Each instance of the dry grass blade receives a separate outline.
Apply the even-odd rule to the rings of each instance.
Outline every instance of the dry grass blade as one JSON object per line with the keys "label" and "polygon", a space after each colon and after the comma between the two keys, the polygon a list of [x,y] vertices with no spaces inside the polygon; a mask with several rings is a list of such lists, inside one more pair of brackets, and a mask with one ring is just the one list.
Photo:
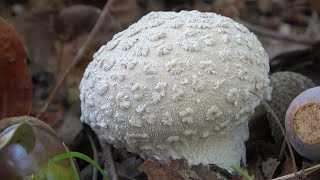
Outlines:
{"label": "dry grass blade", "polygon": [[97,21],[90,33],[87,39],[80,49],[78,51],[72,62],[66,69],[51,92],[46,102],[40,111],[37,115],[37,118],[41,117],[42,115],[47,109],[49,105],[52,101],[56,95],[59,89],[60,89],[66,78],[71,71],[75,65],[77,65],[83,56],[93,40],[97,33],[100,28],[105,20],[109,12],[110,7],[114,0],[108,0],[104,7],[104,8]]}
{"label": "dry grass blade", "polygon": [[[294,172],[296,172],[292,174],[297,174],[297,166],[295,160],[295,159],[292,148],[289,142],[284,129],[282,126],[282,125],[279,119],[275,113],[272,109],[267,102],[258,95],[255,93],[251,91],[250,92],[260,99],[262,103],[266,108],[269,113],[271,113],[271,114],[276,122],[280,128],[283,135],[286,143],[288,147],[289,151],[292,161],[293,166],[294,168]],[[292,176],[296,179],[298,179],[299,178],[295,175],[296,176]]]}
{"label": "dry grass blade", "polygon": [[[99,162],[98,159],[99,159],[98,152],[97,148],[96,147],[93,139],[89,133],[87,131],[86,133],[87,135],[92,148],[94,160],[97,162]],[[96,170],[93,166],[92,180],[97,180],[97,174],[98,176],[97,168]]]}

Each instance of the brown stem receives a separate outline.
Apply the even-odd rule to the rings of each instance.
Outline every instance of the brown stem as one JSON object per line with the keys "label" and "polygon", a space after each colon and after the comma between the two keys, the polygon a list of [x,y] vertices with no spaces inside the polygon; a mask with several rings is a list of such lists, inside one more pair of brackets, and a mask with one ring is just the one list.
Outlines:
{"label": "brown stem", "polygon": [[39,112],[36,117],[38,118],[41,117],[55,97],[57,93],[63,84],[66,78],[74,67],[78,64],[87,50],[95,36],[105,20],[109,12],[110,7],[114,0],[108,0],[103,9],[96,23],[90,33],[87,39],[80,49],[78,51],[76,55],[73,59],[72,62],[66,69],[62,75],[58,80],[58,81],[53,89],[44,105]]}

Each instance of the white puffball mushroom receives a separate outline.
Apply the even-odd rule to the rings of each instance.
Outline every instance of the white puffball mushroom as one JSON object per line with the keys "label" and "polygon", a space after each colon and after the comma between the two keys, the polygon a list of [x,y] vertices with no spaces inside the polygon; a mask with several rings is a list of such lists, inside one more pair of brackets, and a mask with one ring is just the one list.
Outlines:
{"label": "white puffball mushroom", "polygon": [[230,164],[240,167],[240,162],[246,162],[246,151],[244,142],[249,138],[248,122],[260,100],[249,91],[256,92],[260,97],[271,97],[270,81],[268,77],[269,67],[269,60],[263,47],[254,34],[242,25],[229,18],[213,13],[203,13],[196,11],[182,11],[178,12],[152,12],[146,15],[127,29],[114,35],[113,39],[103,46],[94,54],[93,61],[88,65],[80,85],[80,94],[82,114],[81,120],[90,125],[99,136],[117,148],[124,148],[145,158],[155,158],[162,162],[167,162],[173,159],[186,159],[189,165],[204,164],[215,164],[231,172]]}

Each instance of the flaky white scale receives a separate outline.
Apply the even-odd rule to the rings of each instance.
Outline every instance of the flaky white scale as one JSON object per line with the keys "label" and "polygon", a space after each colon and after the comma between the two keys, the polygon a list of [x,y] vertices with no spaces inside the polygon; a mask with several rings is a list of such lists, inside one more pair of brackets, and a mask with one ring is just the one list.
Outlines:
{"label": "flaky white scale", "polygon": [[250,91],[264,97],[270,96],[270,91],[268,74],[269,70],[269,60],[261,44],[253,33],[249,32],[247,28],[229,18],[212,13],[201,13],[197,11],[181,11],[180,13],[170,12],[151,12],[127,29],[117,34],[95,54],[93,60],[87,68],[80,85],[80,94],[82,114],[81,120],[91,125],[97,134],[116,147],[125,148],[131,152],[140,154],[143,158],[155,158],[161,161],[167,161],[174,159],[185,158],[190,165],[202,163],[206,164],[213,163],[230,171],[230,165],[240,166],[241,159],[245,163],[245,147],[244,143],[248,137],[248,122],[255,108],[260,102]]}

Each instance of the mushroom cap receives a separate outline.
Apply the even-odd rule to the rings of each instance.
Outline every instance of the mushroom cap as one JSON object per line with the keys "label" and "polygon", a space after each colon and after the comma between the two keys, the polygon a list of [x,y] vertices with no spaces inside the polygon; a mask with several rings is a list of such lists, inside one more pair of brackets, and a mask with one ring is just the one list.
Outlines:
{"label": "mushroom cap", "polygon": [[[299,94],[308,89],[316,86],[316,84],[309,78],[299,73],[292,72],[288,71],[279,72],[273,73],[270,77],[270,81],[271,81],[270,85],[273,89],[272,90],[272,97],[270,103],[270,105],[275,113],[278,117],[284,127],[284,125],[286,112],[290,104]],[[280,128],[274,119],[270,116],[269,122],[272,134],[277,143],[282,144],[284,138]]]}
{"label": "mushroom cap", "polygon": [[[249,91],[265,97],[271,96],[270,81],[268,77],[269,67],[269,60],[263,47],[254,34],[242,25],[229,18],[213,13],[203,13],[196,11],[183,11],[179,12],[151,12],[125,30],[114,35],[113,39],[99,49],[94,55],[93,60],[87,67],[80,85],[80,94],[82,114],[81,120],[90,125],[98,135],[114,146],[139,154],[143,157],[155,158],[166,161],[170,159],[186,158],[189,164],[208,163],[215,163],[207,156],[198,151],[193,151],[193,147],[204,150],[210,156],[220,157],[219,152],[206,151],[206,148],[218,148],[223,152],[233,151],[235,157],[245,157],[245,147],[243,142],[248,138],[247,124],[256,107],[261,101]],[[232,133],[234,137],[228,137],[230,141],[235,141],[235,147],[228,146],[233,143],[226,143],[227,147],[223,147],[223,138]],[[219,148],[211,144],[202,147],[201,143],[220,141]],[[211,141],[207,139],[212,137],[220,137]],[[237,127],[243,130],[237,132]],[[232,164],[222,165],[228,167]],[[238,159],[236,164],[241,164]]]}

